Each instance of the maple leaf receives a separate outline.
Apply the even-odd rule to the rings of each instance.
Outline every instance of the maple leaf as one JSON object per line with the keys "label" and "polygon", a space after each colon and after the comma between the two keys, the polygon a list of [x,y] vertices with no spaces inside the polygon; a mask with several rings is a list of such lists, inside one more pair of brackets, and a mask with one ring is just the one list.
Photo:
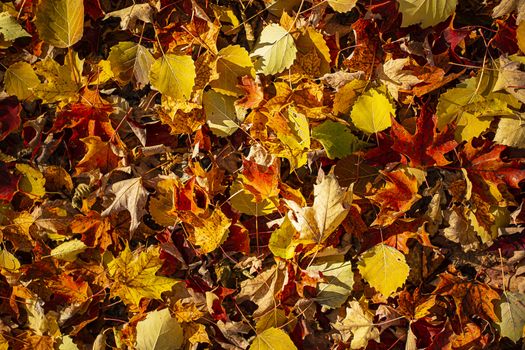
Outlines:
{"label": "maple leaf", "polygon": [[278,186],[279,180],[279,174],[277,170],[279,163],[274,160],[272,163],[267,166],[244,158],[243,163],[242,182],[244,187],[254,195],[257,202],[260,202],[264,199],[275,197],[279,194],[279,190]]}
{"label": "maple leaf", "polygon": [[111,292],[112,297],[119,297],[127,304],[138,306],[142,298],[161,299],[161,294],[166,291],[169,291],[178,281],[174,279],[160,276],[156,276],[156,272],[161,268],[162,261],[159,257],[160,253],[158,248],[153,246],[142,252],[137,251],[131,252],[127,244],[125,248],[118,256],[108,263],[108,274],[113,281]]}
{"label": "maple leaf", "polygon": [[457,307],[456,312],[459,317],[463,320],[467,320],[476,315],[487,320],[499,321],[494,309],[495,307],[493,301],[499,300],[499,294],[494,290],[485,284],[480,283],[476,281],[470,281],[446,272],[441,274],[439,282],[433,294],[443,296],[448,296],[452,297]]}
{"label": "maple leaf", "polygon": [[368,197],[374,202],[380,204],[380,211],[377,216],[372,225],[387,226],[393,223],[399,217],[409,210],[413,204],[421,198],[418,193],[418,183],[416,178],[403,170],[396,170],[391,172],[380,171],[386,178],[386,183],[384,187],[380,189],[373,195]]}
{"label": "maple leaf", "polygon": [[309,243],[322,244],[337,228],[342,222],[348,213],[349,209],[351,192],[345,191],[340,187],[336,178],[333,174],[325,175],[321,173],[318,179],[318,184],[314,186],[314,199],[313,206],[309,207],[301,207],[295,201],[285,200],[291,211],[287,214],[296,230],[299,232],[299,239]]}
{"label": "maple leaf", "polygon": [[142,186],[142,180],[139,176],[138,178],[134,178],[117,182],[111,185],[110,192],[114,194],[115,198],[110,206],[101,213],[102,216],[106,216],[114,212],[119,212],[123,210],[127,210],[131,216],[130,232],[132,233],[139,227],[141,218],[144,214],[148,195],[148,191]]}
{"label": "maple leaf", "polygon": [[257,309],[253,314],[254,317],[258,317],[263,315],[270,309],[275,307],[278,303],[276,296],[283,286],[284,280],[285,279],[284,266],[280,265],[274,265],[274,266],[263,271],[254,278],[245,280],[240,283],[241,291],[237,294],[236,299],[238,303],[248,300],[254,300],[257,304]]}
{"label": "maple leaf", "polygon": [[374,316],[371,311],[363,307],[359,302],[354,300],[349,302],[346,311],[344,318],[338,317],[337,321],[333,324],[334,328],[341,332],[343,337],[343,341],[348,342],[351,338],[350,349],[360,349],[366,347],[369,341],[372,340],[379,342],[379,329],[374,326],[373,319]]}
{"label": "maple leaf", "polygon": [[[410,159],[409,165],[415,167],[425,167],[434,165],[441,166],[451,163],[443,156],[452,150],[457,146],[457,142],[453,138],[452,130],[446,126],[439,134],[436,129],[437,118],[425,105],[421,110],[417,118],[416,127],[416,131],[414,135],[411,134],[392,118],[392,122],[391,135],[394,141],[391,148]],[[408,163],[405,157],[403,163]]]}

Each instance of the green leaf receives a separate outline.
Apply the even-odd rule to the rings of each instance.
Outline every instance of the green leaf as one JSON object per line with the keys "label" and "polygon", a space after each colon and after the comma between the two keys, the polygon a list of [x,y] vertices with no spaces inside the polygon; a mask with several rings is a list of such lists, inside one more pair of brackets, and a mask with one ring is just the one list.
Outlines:
{"label": "green leaf", "polygon": [[20,180],[18,186],[20,190],[27,194],[33,195],[37,197],[41,197],[45,195],[45,178],[39,170],[32,167],[29,165],[20,163],[16,164],[16,168],[23,176]]}
{"label": "green leaf", "polygon": [[354,282],[354,274],[352,270],[352,266],[350,261],[345,261],[344,255],[335,255],[317,259],[308,269],[308,270],[321,272],[327,282],[319,283],[317,289],[318,293],[315,299],[320,305],[326,306],[332,308],[338,308],[345,302],[351,293]]}
{"label": "green leaf", "polygon": [[52,45],[59,48],[66,48],[70,47],[79,41],[83,37],[84,19],[84,5],[83,0],[43,0],[38,3],[36,13],[36,18],[35,22],[40,38]]}
{"label": "green leaf", "polygon": [[340,123],[334,122],[329,120],[312,129],[312,137],[320,141],[325,149],[329,159],[342,158],[353,153],[358,150],[362,149],[367,143],[362,142],[354,135],[352,133],[350,129]]}
{"label": "green leaf", "polygon": [[386,129],[391,126],[391,116],[395,115],[395,110],[394,108],[386,96],[375,89],[372,89],[358,98],[351,112],[350,118],[356,127],[367,133],[375,133]]}
{"label": "green leaf", "polygon": [[525,148],[525,113],[521,113],[519,117],[504,117],[500,119],[494,138],[494,141],[500,144],[513,147],[521,148]]}
{"label": "green leaf", "polygon": [[16,62],[7,69],[5,73],[4,80],[5,88],[8,94],[16,96],[20,100],[27,99],[33,95],[32,89],[41,83],[38,77],[29,63],[25,62]]}
{"label": "green leaf", "polygon": [[196,73],[194,63],[190,55],[182,55],[166,54],[155,61],[152,66],[149,76],[151,82],[152,88],[167,96],[177,99],[181,99],[188,100],[191,94],[195,81]]}
{"label": "green leaf", "polygon": [[178,349],[182,346],[183,338],[183,331],[177,320],[171,317],[169,309],[167,308],[162,310],[149,312],[145,319],[137,323],[136,348],[138,350],[173,350]]}
{"label": "green leaf", "polygon": [[237,98],[221,94],[212,90],[209,90],[204,93],[202,101],[206,117],[207,123],[213,133],[221,137],[225,137],[234,133],[239,127],[239,122],[237,116],[237,112],[234,103]]}
{"label": "green leaf", "polygon": [[501,313],[501,320],[498,324],[502,336],[507,337],[513,341],[516,342],[523,337],[525,322],[525,294],[521,293],[506,291],[499,306]]}
{"label": "green leaf", "polygon": [[71,262],[75,261],[77,259],[77,255],[85,251],[87,247],[82,240],[74,239],[61,244],[52,250],[49,254],[57,259],[66,261]]}
{"label": "green leaf", "polygon": [[357,2],[357,0],[327,0],[328,4],[336,11],[342,13],[351,11],[355,6]]}
{"label": "green leaf", "polygon": [[369,284],[386,297],[390,296],[400,287],[404,284],[409,274],[409,267],[406,262],[405,257],[400,251],[390,246],[381,243],[368,250],[361,255],[361,259],[358,265],[359,272]]}
{"label": "green leaf", "polygon": [[287,350],[298,349],[295,345],[291,340],[287,333],[280,329],[272,327],[267,329],[258,335],[252,343],[249,350]]}
{"label": "green leaf", "polygon": [[289,32],[278,24],[270,24],[264,28],[251,56],[256,59],[254,65],[256,69],[257,73],[262,73],[266,75],[270,75],[279,73],[288,68],[292,65],[296,57],[297,50],[293,38]]}
{"label": "green leaf", "polygon": [[236,96],[243,94],[243,90],[238,87],[239,81],[238,79],[243,76],[254,76],[254,68],[248,52],[242,47],[238,45],[230,45],[220,50],[218,54],[217,65],[217,73],[219,74],[219,78],[211,82],[210,84],[215,91],[225,94]]}
{"label": "green leaf", "polygon": [[453,14],[457,5],[457,0],[399,0],[399,10],[402,14],[402,27],[405,27],[416,24],[421,24],[422,28],[433,26],[447,19],[451,15]]}
{"label": "green leaf", "polygon": [[269,241],[269,249],[274,255],[285,259],[292,259],[295,253],[295,249],[298,244],[293,242],[293,237],[297,233],[288,217],[285,217],[280,227],[274,231],[273,231]]}
{"label": "green leaf", "polygon": [[111,67],[116,79],[122,84],[128,84],[132,79],[141,87],[143,87],[149,83],[149,75],[154,59],[148,49],[141,45],[133,42],[129,42],[125,41],[113,46],[108,57]]}
{"label": "green leaf", "polygon": [[23,28],[17,21],[14,17],[9,14],[9,12],[0,12],[0,39],[4,41],[11,41],[21,37],[31,37],[31,35],[26,31]]}

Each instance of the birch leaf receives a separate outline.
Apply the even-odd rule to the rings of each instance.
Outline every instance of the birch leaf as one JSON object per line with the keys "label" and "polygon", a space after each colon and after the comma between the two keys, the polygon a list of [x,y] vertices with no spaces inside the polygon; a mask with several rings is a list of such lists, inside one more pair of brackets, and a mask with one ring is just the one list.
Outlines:
{"label": "birch leaf", "polygon": [[457,5],[457,0],[399,0],[399,10],[402,14],[402,27],[405,27],[416,24],[421,24],[422,28],[433,26],[447,19],[451,15],[453,14]]}
{"label": "birch leaf", "polygon": [[177,99],[189,100],[195,81],[196,73],[194,63],[190,55],[184,55],[166,54],[156,60],[151,67],[149,75],[152,88],[160,92],[164,95]]}
{"label": "birch leaf", "polygon": [[11,16],[8,12],[0,12],[0,39],[4,41],[11,41],[21,37],[30,37],[31,35],[25,30],[22,27],[18,22],[15,17]]}
{"label": "birch leaf", "polygon": [[507,337],[513,341],[516,342],[523,337],[524,333],[525,319],[525,294],[508,291],[505,291],[501,302],[499,306],[501,313],[501,322],[498,323],[501,333],[501,335]]}
{"label": "birch leaf", "polygon": [[288,68],[292,65],[296,57],[297,51],[292,35],[284,28],[277,24],[270,24],[264,28],[251,56],[256,60],[254,64],[257,73],[262,73],[266,75],[270,75],[279,73]]}
{"label": "birch leaf", "polygon": [[406,262],[405,257],[400,251],[390,246],[381,243],[368,250],[361,255],[361,259],[358,265],[359,272],[367,282],[384,296],[388,297],[393,294],[396,290],[404,284],[408,276],[410,269]]}
{"label": "birch leaf", "polygon": [[353,107],[350,117],[355,126],[359,129],[370,134],[379,132],[384,130],[391,126],[391,116],[395,116],[395,111],[392,105],[386,96],[375,89],[372,89],[358,98]]}
{"label": "birch leaf", "polygon": [[83,37],[84,19],[84,4],[82,0],[43,0],[38,3],[35,22],[40,38],[52,45],[59,48],[66,48],[70,47],[79,41]]}
{"label": "birch leaf", "polygon": [[128,84],[132,79],[141,87],[143,87],[149,83],[149,75],[154,59],[150,52],[143,45],[125,41],[113,46],[110,51],[108,58],[110,62],[112,70],[117,80],[122,84]]}
{"label": "birch leaf", "polygon": [[136,350],[173,350],[178,349],[182,346],[183,338],[183,331],[177,320],[171,317],[169,308],[162,309],[164,310],[150,312],[145,319],[137,323]]}
{"label": "birch leaf", "polygon": [[297,350],[297,348],[290,338],[288,334],[281,329],[271,327],[258,334],[250,346],[249,350],[293,350],[293,349]]}
{"label": "birch leaf", "polygon": [[33,95],[32,88],[41,83],[38,77],[29,63],[25,62],[17,62],[8,67],[5,73],[4,80],[5,87],[8,94],[17,96],[19,100],[27,99]]}

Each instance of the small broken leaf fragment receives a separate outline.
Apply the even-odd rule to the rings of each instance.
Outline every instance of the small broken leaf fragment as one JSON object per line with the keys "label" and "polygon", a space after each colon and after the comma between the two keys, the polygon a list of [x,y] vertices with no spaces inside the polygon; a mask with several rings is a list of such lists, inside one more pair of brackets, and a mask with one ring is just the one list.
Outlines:
{"label": "small broken leaf fragment", "polygon": [[183,331],[177,320],[175,318],[171,317],[169,307],[158,311],[149,312],[144,320],[138,322],[136,327],[137,333],[136,350],[172,350],[179,349],[182,345],[183,339]]}
{"label": "small broken leaf fragment", "polygon": [[384,296],[388,298],[399,288],[404,284],[408,277],[410,268],[406,262],[405,256],[398,250],[390,246],[381,243],[368,250],[362,254],[358,266],[359,272],[367,282]]}
{"label": "small broken leaf fragment", "polygon": [[284,331],[282,329],[271,327],[258,334],[250,346],[249,350],[297,350],[297,348],[290,338],[288,334]]}

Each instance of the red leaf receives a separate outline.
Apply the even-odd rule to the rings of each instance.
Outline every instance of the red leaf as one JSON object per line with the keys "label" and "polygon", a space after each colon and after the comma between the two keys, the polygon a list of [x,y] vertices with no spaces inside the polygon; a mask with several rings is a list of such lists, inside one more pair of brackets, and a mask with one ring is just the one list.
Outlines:
{"label": "red leaf", "polygon": [[19,116],[21,109],[20,105],[15,97],[10,97],[0,101],[0,141],[5,139],[10,133],[18,129],[21,121]]}
{"label": "red leaf", "polygon": [[[437,117],[430,112],[424,105],[417,119],[416,131],[413,136],[392,117],[391,135],[394,141],[391,148],[404,155],[402,161],[405,164],[409,163],[411,167],[426,167],[435,165],[442,166],[450,163],[443,155],[454,149],[457,145],[452,130],[447,127],[439,134],[436,130]],[[405,156],[409,158],[411,162],[407,162]]]}

